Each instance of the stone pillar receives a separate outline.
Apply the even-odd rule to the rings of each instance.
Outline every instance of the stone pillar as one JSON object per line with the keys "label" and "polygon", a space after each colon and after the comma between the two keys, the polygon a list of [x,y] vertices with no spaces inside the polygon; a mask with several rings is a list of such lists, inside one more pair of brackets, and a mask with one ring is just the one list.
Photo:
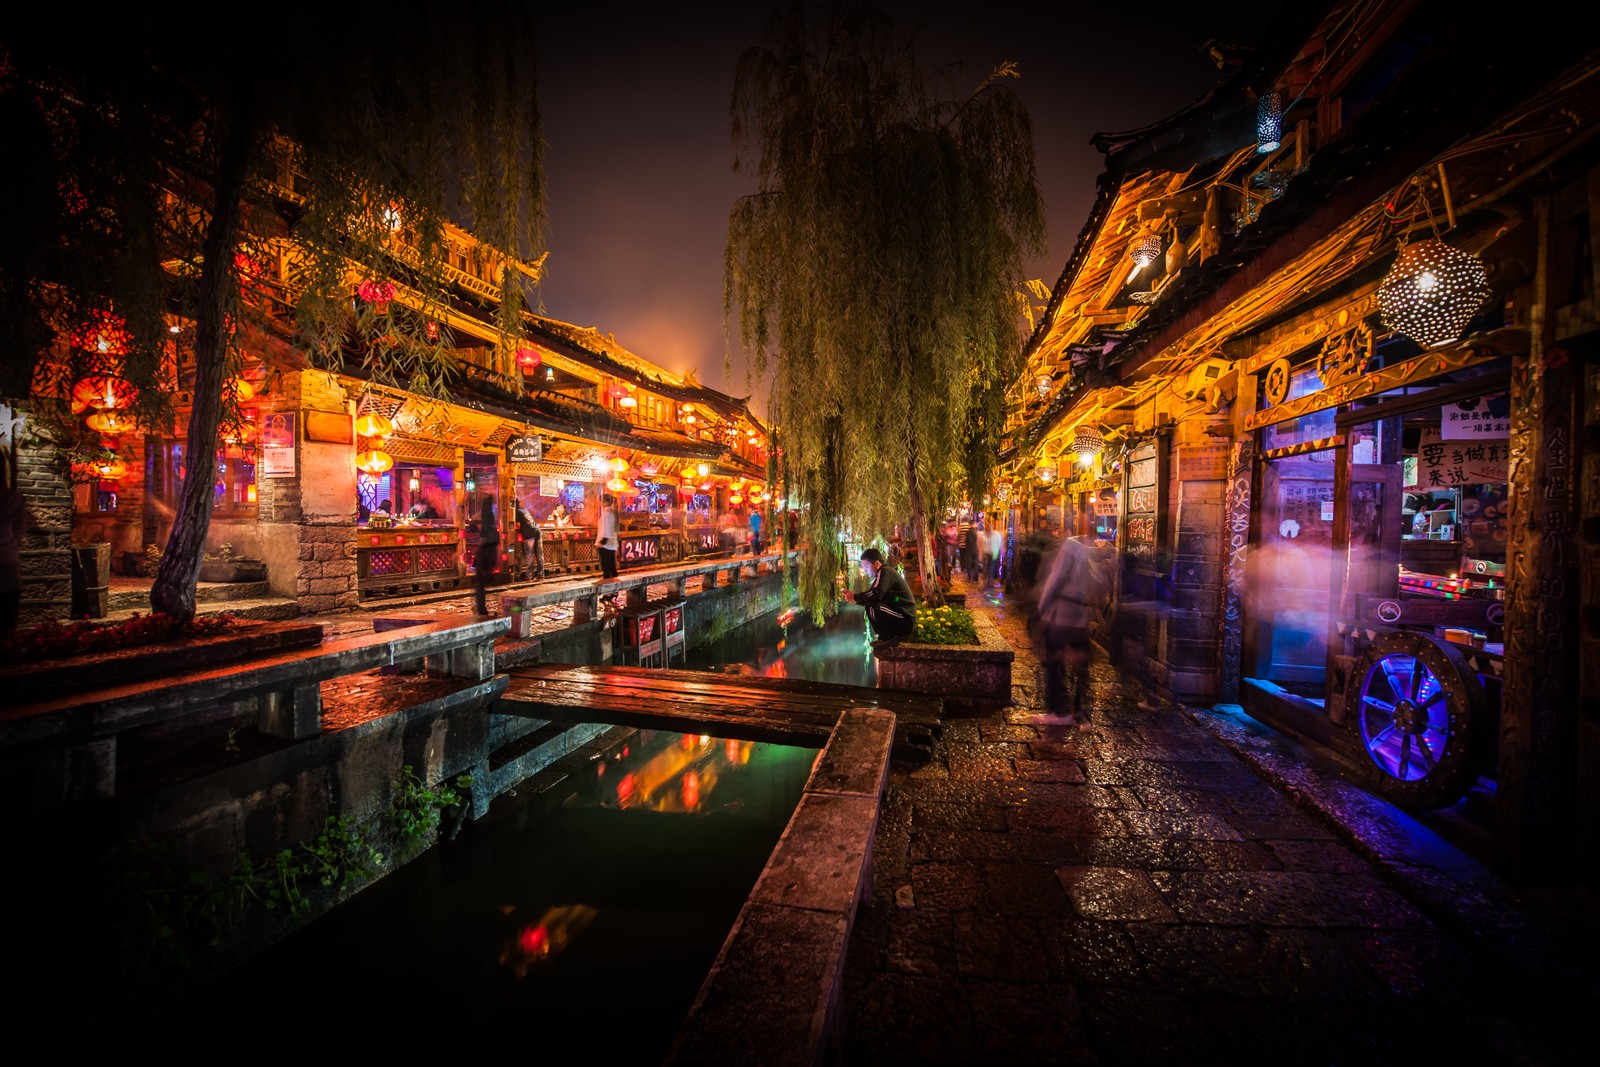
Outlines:
{"label": "stone pillar", "polygon": [[1237,704],[1241,701],[1244,618],[1243,610],[1251,523],[1255,442],[1254,432],[1244,428],[1243,420],[1256,404],[1256,376],[1242,373],[1235,406],[1234,436],[1230,450],[1229,471],[1225,504],[1225,557],[1221,608],[1218,695],[1220,701]]}
{"label": "stone pillar", "polygon": [[[284,592],[298,600],[303,613],[314,614],[354,609],[358,603],[357,572],[355,553],[356,481],[353,426],[343,440],[308,440],[304,424],[309,413],[325,416],[322,437],[339,435],[325,432],[341,418],[350,416],[348,397],[335,376],[319,371],[305,371],[287,380],[285,402],[298,408],[296,478],[263,480],[281,483],[270,489],[270,519],[275,526],[294,529],[296,549],[293,590]],[[269,577],[274,571],[269,556]]]}
{"label": "stone pillar", "polygon": [[49,620],[70,618],[72,602],[71,557],[73,504],[65,462],[57,458],[50,447],[32,434],[25,403],[0,402],[0,458],[15,467],[17,488],[23,496],[31,519],[20,546],[21,598],[18,627],[25,627]]}

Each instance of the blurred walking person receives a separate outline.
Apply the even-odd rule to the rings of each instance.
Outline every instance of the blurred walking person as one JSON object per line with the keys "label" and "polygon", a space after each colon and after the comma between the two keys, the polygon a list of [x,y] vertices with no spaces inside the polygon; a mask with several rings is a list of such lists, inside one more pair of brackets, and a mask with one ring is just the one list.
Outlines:
{"label": "blurred walking person", "polygon": [[480,616],[489,614],[486,599],[486,592],[490,576],[499,568],[500,534],[493,497],[485,496],[482,501],[478,523],[478,544],[474,558],[474,571],[473,580],[475,613]]}
{"label": "blurred walking person", "polygon": [[[1090,716],[1084,705],[1087,686],[1091,643],[1089,621],[1103,598],[1103,585],[1092,550],[1077,538],[1068,538],[1059,543],[1039,593],[1039,631],[1044,643],[1045,695],[1048,716],[1085,731],[1091,728]],[[1067,683],[1070,677],[1073,686],[1069,704]]]}

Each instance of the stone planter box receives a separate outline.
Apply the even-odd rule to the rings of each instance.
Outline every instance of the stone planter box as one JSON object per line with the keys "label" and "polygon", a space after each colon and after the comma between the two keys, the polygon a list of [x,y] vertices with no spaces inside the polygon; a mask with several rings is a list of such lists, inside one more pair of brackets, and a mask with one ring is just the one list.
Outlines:
{"label": "stone planter box", "polygon": [[253,582],[266,580],[266,563],[262,560],[239,558],[228,560],[208,560],[202,561],[198,577],[200,581],[218,583]]}
{"label": "stone planter box", "polygon": [[875,645],[879,687],[937,695],[944,699],[946,710],[971,711],[991,709],[1010,705],[1012,697],[1011,675],[1014,652],[985,615],[973,614],[979,643],[964,645],[934,645],[903,642],[896,645]]}

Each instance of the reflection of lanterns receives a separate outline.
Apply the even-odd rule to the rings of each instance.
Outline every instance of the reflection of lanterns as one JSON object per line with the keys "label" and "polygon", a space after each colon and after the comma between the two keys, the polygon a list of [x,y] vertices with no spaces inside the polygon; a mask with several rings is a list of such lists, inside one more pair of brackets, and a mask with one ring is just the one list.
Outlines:
{"label": "reflection of lanterns", "polygon": [[1150,233],[1136,238],[1130,246],[1130,256],[1139,268],[1149,267],[1162,252],[1162,237],[1158,234]]}
{"label": "reflection of lanterns", "polygon": [[123,379],[111,376],[92,376],[80,380],[72,387],[72,405],[75,413],[87,409],[102,411],[128,407],[137,396],[137,389]]}
{"label": "reflection of lanterns", "polygon": [[1050,374],[1040,373],[1035,380],[1035,387],[1038,393],[1041,398],[1048,396],[1050,391],[1053,386],[1053,378]]}
{"label": "reflection of lanterns", "polygon": [[1384,325],[1428,348],[1457,339],[1489,295],[1483,262],[1434,238],[1405,246],[1377,292]]}
{"label": "reflection of lanterns", "polygon": [[389,470],[393,465],[393,459],[388,453],[380,449],[374,449],[360,453],[356,457],[356,466],[359,471],[374,475],[381,474]]}
{"label": "reflection of lanterns", "polygon": [[383,415],[375,413],[367,413],[357,418],[355,425],[355,432],[361,437],[385,437],[392,433],[394,428],[392,420]]}
{"label": "reflection of lanterns", "polygon": [[104,434],[118,435],[130,431],[133,427],[132,420],[119,414],[114,409],[88,416],[86,422],[89,428]]}
{"label": "reflection of lanterns", "polygon": [[1268,153],[1278,148],[1281,142],[1282,104],[1280,94],[1276,91],[1269,91],[1262,94],[1258,102],[1257,125],[1257,152]]}
{"label": "reflection of lanterns", "polygon": [[1104,438],[1097,429],[1087,426],[1080,426],[1070,447],[1072,452],[1083,465],[1087,466],[1104,446]]}
{"label": "reflection of lanterns", "polygon": [[542,361],[542,355],[537,348],[530,346],[517,348],[515,357],[518,364],[525,372],[536,368]]}

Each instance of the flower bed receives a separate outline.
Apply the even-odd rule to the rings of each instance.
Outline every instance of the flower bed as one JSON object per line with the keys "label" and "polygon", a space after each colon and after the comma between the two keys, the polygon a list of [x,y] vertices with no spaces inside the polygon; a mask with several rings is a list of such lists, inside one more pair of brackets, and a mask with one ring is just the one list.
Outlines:
{"label": "flower bed", "polygon": [[916,639],[922,631],[922,611],[918,614],[919,629],[910,640],[891,645],[875,645],[879,688],[934,694],[944,698],[946,710],[987,710],[1011,703],[1011,669],[1015,654],[987,617],[956,608],[946,608],[947,615],[940,619],[938,609],[929,610],[931,631],[938,634],[953,633],[956,624],[950,620],[965,615],[974,627],[974,641],[957,644],[924,643]]}

